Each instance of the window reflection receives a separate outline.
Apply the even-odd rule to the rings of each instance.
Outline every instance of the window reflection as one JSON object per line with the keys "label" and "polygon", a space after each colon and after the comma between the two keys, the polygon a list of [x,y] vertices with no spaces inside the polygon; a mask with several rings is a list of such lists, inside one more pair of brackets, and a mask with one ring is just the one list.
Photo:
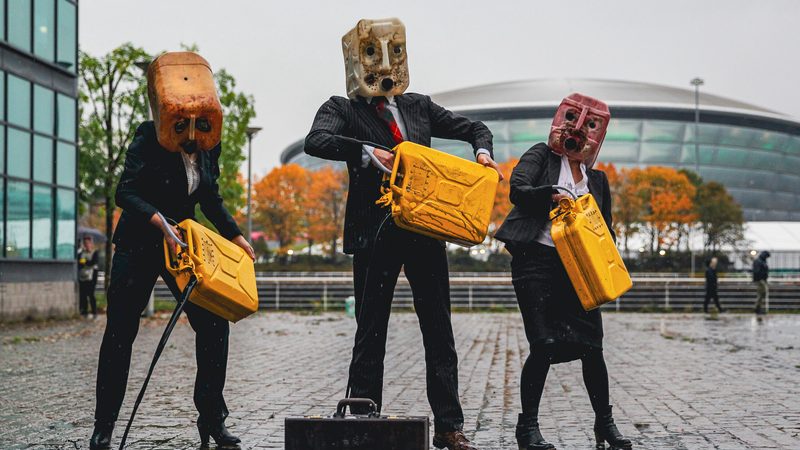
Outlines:
{"label": "window reflection", "polygon": [[32,245],[33,258],[53,258],[53,202],[52,189],[47,186],[42,186],[36,185],[33,189],[33,209],[32,232],[33,236]]}
{"label": "window reflection", "polygon": [[8,181],[7,194],[8,195],[6,228],[7,232],[6,253],[7,257],[30,258],[30,184],[25,182]]}
{"label": "window reflection", "polygon": [[60,259],[72,259],[75,255],[75,229],[76,225],[75,212],[76,208],[75,199],[75,192],[71,190],[58,189],[56,198],[57,200],[57,220],[56,243],[56,256]]}

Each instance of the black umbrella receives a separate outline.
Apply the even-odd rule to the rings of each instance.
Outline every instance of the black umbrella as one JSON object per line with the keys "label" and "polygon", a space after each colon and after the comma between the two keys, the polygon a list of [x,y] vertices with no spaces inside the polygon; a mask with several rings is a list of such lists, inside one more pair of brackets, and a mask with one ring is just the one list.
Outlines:
{"label": "black umbrella", "polygon": [[78,238],[81,239],[85,236],[91,236],[96,243],[103,243],[107,241],[105,234],[99,230],[94,228],[79,226],[77,232]]}

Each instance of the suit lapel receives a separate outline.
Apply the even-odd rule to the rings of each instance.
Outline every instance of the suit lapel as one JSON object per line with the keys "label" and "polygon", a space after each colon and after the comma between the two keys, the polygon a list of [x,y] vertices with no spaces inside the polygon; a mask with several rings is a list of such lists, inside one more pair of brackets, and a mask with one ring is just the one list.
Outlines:
{"label": "suit lapel", "polygon": [[602,185],[600,177],[598,173],[590,169],[591,170],[587,170],[588,183],[588,187],[590,192],[598,203],[598,207],[602,210],[603,205],[602,204]]}
{"label": "suit lapel", "polygon": [[551,151],[550,151],[548,155],[548,167],[547,180],[549,184],[554,185],[558,184],[559,179],[560,175],[561,165],[561,157]]}
{"label": "suit lapel", "polygon": [[375,143],[386,145],[390,148],[394,147],[394,140],[387,124],[382,119],[378,117],[374,109],[371,105],[367,104],[365,100],[360,98],[352,102],[354,111],[366,128],[364,136],[359,138],[375,141]]}
{"label": "suit lapel", "polygon": [[402,95],[398,95],[394,97],[407,132],[406,140],[413,142],[419,142],[419,136],[416,117],[417,117],[416,109],[416,105],[404,96]]}

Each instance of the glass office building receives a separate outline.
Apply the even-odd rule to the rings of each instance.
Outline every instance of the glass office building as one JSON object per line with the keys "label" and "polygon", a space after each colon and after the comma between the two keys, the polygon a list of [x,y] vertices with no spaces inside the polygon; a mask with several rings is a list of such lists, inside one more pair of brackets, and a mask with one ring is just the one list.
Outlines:
{"label": "glass office building", "polygon": [[77,304],[75,260],[78,108],[77,59],[77,2],[69,0],[0,0],[0,109],[0,244],[0,283],[6,287],[0,290],[0,320],[40,316],[68,315],[74,313]]}
{"label": "glass office building", "polygon": [[[700,122],[695,134],[694,90],[652,84],[606,80],[560,79],[556,80],[535,80],[501,83],[450,91],[432,96],[437,103],[475,119],[484,121],[494,134],[495,158],[499,161],[517,158],[535,143],[546,141],[554,112],[563,97],[572,92],[579,92],[602,99],[610,105],[612,118],[598,161],[614,163],[618,167],[657,165],[697,170],[704,179],[722,182],[743,207],[747,221],[800,221],[800,122],[772,111],[730,99],[700,93]],[[306,167],[315,168],[328,162],[303,154],[300,140],[282,152],[282,162],[296,162]],[[472,148],[461,142],[433,139],[432,147],[463,156],[472,155]]]}

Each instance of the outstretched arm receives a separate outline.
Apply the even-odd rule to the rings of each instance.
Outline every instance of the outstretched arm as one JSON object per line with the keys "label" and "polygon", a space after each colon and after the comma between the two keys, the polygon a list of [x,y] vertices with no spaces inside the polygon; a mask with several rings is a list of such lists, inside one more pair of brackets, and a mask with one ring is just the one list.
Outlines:
{"label": "outstretched arm", "polygon": [[362,145],[341,141],[335,137],[347,132],[348,125],[342,102],[332,97],[320,107],[315,117],[311,130],[305,140],[304,150],[307,154],[324,159],[341,161],[360,160],[362,152]]}

